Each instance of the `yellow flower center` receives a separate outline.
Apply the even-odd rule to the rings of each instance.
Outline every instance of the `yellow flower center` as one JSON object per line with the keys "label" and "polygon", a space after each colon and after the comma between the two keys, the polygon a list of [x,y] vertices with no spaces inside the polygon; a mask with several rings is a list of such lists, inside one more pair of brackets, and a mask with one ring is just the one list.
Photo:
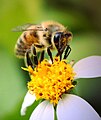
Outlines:
{"label": "yellow flower center", "polygon": [[35,94],[37,100],[40,99],[50,100],[50,102],[54,104],[54,105],[58,103],[59,99],[62,97],[63,93],[67,93],[70,89],[74,87],[73,82],[73,81],[75,74],[71,65],[72,64],[67,64],[65,60],[61,60],[60,62],[59,58],[55,58],[53,64],[50,63],[46,60],[44,60],[40,63],[38,65],[34,70],[29,66],[26,70],[29,71],[31,77],[31,81],[29,82],[28,83],[28,88],[31,94]]}

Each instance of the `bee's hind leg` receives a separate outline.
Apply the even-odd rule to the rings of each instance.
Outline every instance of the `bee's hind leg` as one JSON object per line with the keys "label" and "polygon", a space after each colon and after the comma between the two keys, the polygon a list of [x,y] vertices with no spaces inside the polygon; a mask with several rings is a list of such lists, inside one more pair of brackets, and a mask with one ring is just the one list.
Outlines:
{"label": "bee's hind leg", "polygon": [[38,59],[36,51],[36,47],[35,49],[34,45],[32,45],[31,48],[32,60],[34,65],[37,66],[38,64]]}
{"label": "bee's hind leg", "polygon": [[33,69],[33,63],[32,63],[29,50],[25,53],[25,60],[24,58],[26,67],[31,66]]}
{"label": "bee's hind leg", "polygon": [[34,46],[31,46],[31,50],[27,50],[25,54],[25,63],[26,67],[30,66],[34,69],[36,65],[37,67],[38,63],[38,59],[36,54],[36,50]]}
{"label": "bee's hind leg", "polygon": [[69,45],[67,45],[64,55],[64,58],[62,59],[66,59],[70,53],[71,51],[71,49]]}

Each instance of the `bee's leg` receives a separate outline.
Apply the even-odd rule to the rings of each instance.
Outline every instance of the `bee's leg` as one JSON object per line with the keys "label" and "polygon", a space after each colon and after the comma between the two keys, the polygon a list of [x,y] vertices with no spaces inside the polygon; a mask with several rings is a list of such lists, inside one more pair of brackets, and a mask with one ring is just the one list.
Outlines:
{"label": "bee's leg", "polygon": [[57,53],[56,56],[57,58],[59,55],[60,58],[60,62],[62,58],[62,53]]}
{"label": "bee's leg", "polygon": [[31,52],[33,61],[35,66],[39,65],[38,64],[38,58],[36,53],[36,49],[33,44],[31,47]]}
{"label": "bee's leg", "polygon": [[28,50],[25,54],[25,63],[26,67],[31,66],[33,69],[33,64],[31,60],[31,58],[29,54],[29,52]]}
{"label": "bee's leg", "polygon": [[40,58],[40,62],[43,61],[44,57],[45,50],[44,52],[44,50],[39,54],[41,54]]}
{"label": "bee's leg", "polygon": [[47,50],[47,52],[53,64],[53,59],[51,49],[50,51],[50,47],[48,47]]}
{"label": "bee's leg", "polygon": [[56,55],[57,58],[59,55],[60,58],[60,62],[62,59],[62,53],[64,52],[58,52]]}
{"label": "bee's leg", "polygon": [[71,51],[71,49],[69,45],[67,45],[64,55],[64,58],[62,59],[66,59],[70,53]]}
{"label": "bee's leg", "polygon": [[60,62],[62,59],[62,54],[60,54]]}

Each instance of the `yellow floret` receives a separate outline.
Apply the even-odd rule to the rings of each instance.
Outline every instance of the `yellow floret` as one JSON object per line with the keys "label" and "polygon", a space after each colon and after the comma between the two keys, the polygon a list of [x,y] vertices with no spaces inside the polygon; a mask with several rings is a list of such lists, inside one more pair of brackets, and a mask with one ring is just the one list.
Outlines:
{"label": "yellow floret", "polygon": [[59,100],[62,96],[64,93],[69,92],[67,91],[74,87],[74,85],[72,84],[75,74],[71,65],[66,63],[66,61],[65,60],[61,60],[60,62],[59,58],[55,58],[53,64],[50,63],[46,60],[44,60],[40,63],[38,65],[34,70],[29,66],[28,69],[24,69],[28,71],[29,71],[29,72],[31,76],[31,80],[32,81],[28,82],[28,88],[31,93],[31,94],[35,94],[37,100],[40,99],[45,99],[50,101],[51,103],[56,104],[57,104]]}

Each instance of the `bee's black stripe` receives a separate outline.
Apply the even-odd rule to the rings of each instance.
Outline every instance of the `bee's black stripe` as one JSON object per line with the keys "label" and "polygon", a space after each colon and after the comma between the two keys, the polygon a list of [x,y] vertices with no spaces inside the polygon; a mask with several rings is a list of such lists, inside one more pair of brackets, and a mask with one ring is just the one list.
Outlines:
{"label": "bee's black stripe", "polygon": [[34,44],[35,47],[39,48],[43,48],[45,46],[43,45]]}
{"label": "bee's black stripe", "polygon": [[25,53],[27,49],[22,49],[24,50],[20,49],[16,49],[16,53]]}
{"label": "bee's black stripe", "polygon": [[19,42],[20,44],[25,45],[24,40],[23,42],[22,38],[19,38]]}
{"label": "bee's black stripe", "polygon": [[27,49],[31,47],[28,45],[23,45],[19,43],[17,43],[17,48],[20,49]]}
{"label": "bee's black stripe", "polygon": [[24,48],[23,47],[21,44],[17,43],[17,47],[20,49]]}

